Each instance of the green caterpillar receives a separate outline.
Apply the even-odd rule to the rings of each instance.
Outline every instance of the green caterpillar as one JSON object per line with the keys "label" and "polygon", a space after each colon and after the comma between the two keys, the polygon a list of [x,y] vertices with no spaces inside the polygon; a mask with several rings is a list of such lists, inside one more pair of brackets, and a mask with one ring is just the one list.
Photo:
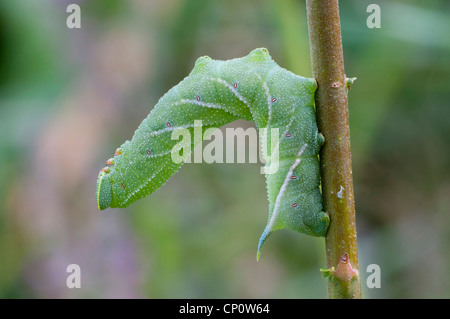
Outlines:
{"label": "green caterpillar", "polygon": [[[279,128],[277,159],[273,154],[267,155],[265,167],[269,167],[277,160],[278,170],[273,174],[266,174],[269,205],[269,216],[267,225],[259,241],[257,259],[265,239],[275,230],[287,228],[313,236],[325,236],[329,223],[329,217],[322,209],[322,198],[320,190],[320,177],[318,153],[324,141],[323,137],[318,131],[315,115],[314,94],[317,87],[315,80],[298,76],[283,68],[273,61],[266,49],[260,47],[244,57],[225,61],[213,60],[207,56],[199,58],[189,76],[167,92],[159,101],[145,120],[140,124],[131,141],[126,141],[107,162],[107,166],[100,171],[97,182],[97,203],[100,210],[110,207],[125,207],[159,188],[178,170],[182,163],[176,163],[170,159],[176,142],[170,138],[175,129],[180,128],[188,129],[192,133],[194,129],[194,121],[201,120],[203,124],[202,130],[223,125],[239,119],[253,120],[258,129]],[[272,149],[270,134],[266,134],[268,148]],[[192,145],[191,151],[200,142],[196,141]]]}

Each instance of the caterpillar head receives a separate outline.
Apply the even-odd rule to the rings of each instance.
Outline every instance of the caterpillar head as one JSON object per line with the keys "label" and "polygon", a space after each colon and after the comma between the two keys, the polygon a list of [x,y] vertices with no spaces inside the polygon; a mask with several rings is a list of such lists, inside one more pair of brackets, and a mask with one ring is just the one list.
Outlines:
{"label": "caterpillar head", "polygon": [[110,168],[105,166],[99,173],[97,181],[97,204],[99,210],[103,210],[111,206],[113,199],[112,184],[110,176]]}

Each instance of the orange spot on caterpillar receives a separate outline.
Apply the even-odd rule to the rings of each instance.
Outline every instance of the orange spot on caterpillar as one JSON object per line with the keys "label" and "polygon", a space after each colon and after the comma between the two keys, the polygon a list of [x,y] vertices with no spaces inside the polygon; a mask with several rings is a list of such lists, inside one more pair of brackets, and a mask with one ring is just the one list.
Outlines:
{"label": "orange spot on caterpillar", "polygon": [[106,165],[114,165],[114,160],[115,159],[111,158],[106,161]]}
{"label": "orange spot on caterpillar", "polygon": [[236,89],[238,85],[236,81],[233,85],[234,88]]}
{"label": "orange spot on caterpillar", "polygon": [[196,96],[197,101],[201,101],[199,100],[201,99],[199,95]]}
{"label": "orange spot on caterpillar", "polygon": [[299,205],[296,203],[292,204],[291,206],[295,208],[296,207]]}
{"label": "orange spot on caterpillar", "polygon": [[171,125],[168,121],[166,124],[167,127],[171,127]]}
{"label": "orange spot on caterpillar", "polygon": [[295,175],[291,176],[291,179],[295,180],[296,178],[297,180],[297,176],[293,176]]}
{"label": "orange spot on caterpillar", "polygon": [[108,167],[104,167],[104,169],[103,167],[101,171],[105,173],[109,173],[110,169]]}
{"label": "orange spot on caterpillar", "polygon": [[289,137],[293,136],[292,135],[288,133],[289,134],[284,135],[289,138]]}
{"label": "orange spot on caterpillar", "polygon": [[146,152],[150,157],[151,153],[149,150],[146,150]]}
{"label": "orange spot on caterpillar", "polygon": [[276,99],[278,98],[272,98],[271,102],[273,103],[278,100]]}
{"label": "orange spot on caterpillar", "polygon": [[118,148],[118,150],[117,148],[114,154],[114,156],[121,155],[123,153],[122,149]]}
{"label": "orange spot on caterpillar", "polygon": [[122,184],[121,183],[121,187],[124,191],[125,190],[125,186]]}

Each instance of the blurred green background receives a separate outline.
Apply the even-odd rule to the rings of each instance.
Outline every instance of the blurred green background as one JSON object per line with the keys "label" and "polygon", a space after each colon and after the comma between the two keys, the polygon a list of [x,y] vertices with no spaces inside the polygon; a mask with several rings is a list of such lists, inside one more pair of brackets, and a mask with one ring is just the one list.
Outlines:
{"label": "blurred green background", "polygon": [[[190,72],[197,57],[207,55],[215,59],[226,59],[244,56],[257,47],[266,47],[280,65],[298,74],[311,77],[305,1],[171,0],[51,0],[2,0],[0,7],[0,298],[327,298],[326,285],[318,269],[325,266],[324,241],[287,230],[275,232],[265,244],[260,261],[255,261],[258,239],[267,222],[268,208],[264,176],[259,173],[260,164],[187,164],[159,191],[125,209],[97,210],[95,198],[96,175],[117,147],[132,136],[134,131],[162,95]],[[450,298],[450,292],[450,105],[450,2],[445,0],[377,1],[346,0],[340,4],[346,75],[358,77],[349,95],[352,152],[362,286],[365,298]],[[381,29],[369,29],[366,25],[367,5],[375,2],[381,6]],[[81,29],[68,29],[66,8],[71,2],[81,5]],[[66,267],[73,262],[81,267],[81,289],[68,289]],[[381,269],[381,288],[367,289],[367,267],[377,263]],[[244,122],[232,125],[250,125]]]}

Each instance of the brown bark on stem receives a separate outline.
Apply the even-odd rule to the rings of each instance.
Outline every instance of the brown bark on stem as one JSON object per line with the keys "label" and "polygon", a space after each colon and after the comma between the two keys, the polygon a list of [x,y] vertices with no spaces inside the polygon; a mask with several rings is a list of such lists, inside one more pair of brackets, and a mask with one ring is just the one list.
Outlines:
{"label": "brown bark on stem", "polygon": [[327,267],[335,270],[328,282],[329,298],[361,298],[360,282],[359,277],[354,200],[350,144],[347,95],[339,14],[338,0],[306,0],[313,76],[319,85],[316,94],[316,109],[319,129],[325,138],[325,143],[320,153],[322,186],[324,209],[330,216],[330,225],[325,239],[326,245]]}

